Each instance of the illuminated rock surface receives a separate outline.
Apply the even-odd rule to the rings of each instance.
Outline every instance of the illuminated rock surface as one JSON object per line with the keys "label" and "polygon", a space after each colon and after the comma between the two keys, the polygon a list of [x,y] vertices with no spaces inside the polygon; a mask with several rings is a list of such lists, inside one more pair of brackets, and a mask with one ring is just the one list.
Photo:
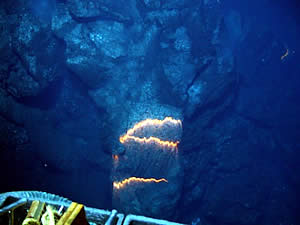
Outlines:
{"label": "illuminated rock surface", "polygon": [[113,185],[113,207],[117,208],[125,213],[132,213],[146,215],[161,218],[168,218],[174,216],[176,211],[176,207],[179,199],[178,193],[181,189],[183,176],[178,155],[178,144],[180,141],[182,130],[182,121],[167,117],[162,120],[154,119],[148,119],[141,121],[128,130],[125,134],[120,137],[120,142],[125,146],[125,153],[119,156],[114,162],[114,169],[112,175],[114,180]]}

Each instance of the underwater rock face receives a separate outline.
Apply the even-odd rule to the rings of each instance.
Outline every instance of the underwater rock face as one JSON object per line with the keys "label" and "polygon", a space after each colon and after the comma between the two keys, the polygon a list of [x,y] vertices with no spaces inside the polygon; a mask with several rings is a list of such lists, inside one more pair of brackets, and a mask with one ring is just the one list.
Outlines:
{"label": "underwater rock face", "polygon": [[[208,29],[204,29],[203,21],[198,18],[199,14],[190,15],[190,9],[201,7],[205,10],[205,5],[196,5],[191,1],[171,1],[167,3],[159,1],[145,1],[143,6],[134,1],[126,1],[126,10],[122,12],[121,7],[108,1],[57,1],[51,16],[51,23],[42,23],[39,17],[31,14],[24,1],[20,1],[17,9],[8,4],[9,10],[1,13],[4,21],[13,20],[5,25],[8,29],[0,30],[9,38],[1,45],[1,49],[11,46],[8,50],[1,51],[3,64],[0,80],[4,92],[1,96],[0,115],[23,127],[28,135],[29,146],[23,149],[33,149],[38,165],[39,174],[49,173],[56,174],[61,179],[63,172],[71,176],[71,171],[92,168],[98,180],[107,179],[110,162],[107,158],[107,153],[122,156],[131,156],[128,169],[135,170],[136,166],[143,166],[142,158],[154,167],[142,176],[156,176],[163,169],[169,184],[159,183],[163,188],[155,193],[148,195],[156,204],[152,211],[146,210],[141,201],[135,210],[166,218],[173,215],[181,194],[183,171],[177,156],[163,152],[158,146],[137,146],[138,149],[155,150],[160,154],[152,154],[152,160],[143,154],[139,156],[119,142],[119,136],[129,128],[128,124],[132,125],[147,118],[165,119],[168,115],[180,120],[185,116],[192,116],[196,110],[202,107],[206,90],[214,89],[219,83],[212,78],[203,89],[201,74],[206,70],[211,61],[217,63],[214,53],[213,35],[218,26],[221,17],[207,17]],[[180,140],[182,131],[166,128],[165,134],[176,141]],[[17,102],[11,96],[18,97],[39,96],[39,102],[32,98],[25,102]],[[193,46],[194,42],[204,36],[200,52],[194,51]],[[120,179],[140,174],[123,174],[123,169],[128,167],[123,164],[120,168]],[[49,97],[54,98],[53,103],[40,110],[42,101],[47,101]],[[46,89],[50,83],[58,79],[57,88]],[[231,67],[226,69],[221,79],[226,83],[227,71],[232,71]],[[222,93],[223,87],[213,95],[219,98]],[[59,70],[60,63],[66,66],[66,70]],[[215,114],[208,112],[205,121]],[[217,5],[210,5],[210,10],[217,9]],[[148,196],[133,196],[140,200]],[[40,95],[42,89],[50,92]],[[193,28],[199,30],[196,34],[192,33]],[[170,165],[165,168],[165,161],[169,161]],[[21,18],[21,23],[18,23],[17,15]],[[181,23],[182,18],[186,19],[186,23]],[[12,63],[4,60],[11,58]],[[123,195],[122,203],[127,200]],[[108,142],[103,147],[101,142]],[[48,182],[40,178],[45,184]],[[7,71],[12,68],[11,74]]]}
{"label": "underwater rock face", "polygon": [[[271,225],[276,223],[295,224],[283,217],[291,214],[288,207],[294,203],[292,192],[280,170],[289,171],[289,179],[299,188],[297,157],[289,158],[299,146],[285,143],[288,138],[298,139],[299,115],[298,98],[293,98],[293,94],[298,91],[297,72],[287,79],[286,86],[274,69],[288,71],[292,49],[283,60],[279,59],[286,51],[286,46],[267,34],[249,30],[248,24],[238,12],[231,11],[224,15],[222,9],[223,0],[167,0],[126,0],[121,1],[101,0],[81,0],[11,1],[0,1],[0,147],[1,159],[5,159],[10,165],[2,164],[0,169],[14,173],[5,175],[9,181],[7,187],[15,189],[19,184],[8,186],[17,180],[16,166],[27,179],[20,182],[26,187],[32,184],[50,192],[61,192],[64,196],[102,208],[111,208],[111,202],[120,211],[183,221],[189,224],[193,218],[200,217],[203,224],[262,224]],[[120,137],[136,124],[148,118],[162,120],[169,116],[182,121],[184,129],[171,123],[134,132],[120,142]],[[292,170],[280,165],[281,160],[269,161],[270,155],[286,159],[283,164],[293,165]],[[289,103],[296,105],[293,112],[281,106]],[[265,74],[274,73],[273,79],[262,80]],[[286,132],[286,137],[277,131],[278,127]],[[165,146],[159,145],[156,138],[160,138]],[[291,127],[295,130],[294,137],[290,136]],[[261,83],[264,88],[253,92]]]}
{"label": "underwater rock face", "polygon": [[130,23],[130,19],[127,15],[128,1],[121,0],[117,3],[106,0],[88,0],[84,1],[76,0],[71,0],[66,2],[66,5],[73,19],[78,22],[83,22],[83,23],[87,22],[100,21],[114,21],[122,23]]}
{"label": "underwater rock face", "polygon": [[1,45],[1,59],[7,61],[8,67],[5,72],[6,76],[3,81],[6,85],[7,92],[17,98],[21,97],[36,96],[52,82],[62,75],[60,72],[62,68],[64,51],[62,43],[54,36],[50,29],[49,25],[43,23],[39,21],[29,12],[25,9],[18,11],[18,17],[3,13],[1,14],[3,21],[9,21],[8,31],[3,29],[1,36],[5,36],[6,43]]}

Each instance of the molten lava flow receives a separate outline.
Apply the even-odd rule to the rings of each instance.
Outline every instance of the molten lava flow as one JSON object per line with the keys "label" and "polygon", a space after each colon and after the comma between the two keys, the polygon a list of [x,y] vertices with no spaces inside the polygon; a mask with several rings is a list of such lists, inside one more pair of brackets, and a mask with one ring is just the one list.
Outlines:
{"label": "molten lava flow", "polygon": [[133,136],[129,136],[126,134],[120,138],[120,142],[123,143],[126,141],[131,140],[133,140],[140,143],[147,143],[145,144],[153,143],[157,144],[163,147],[169,147],[173,149],[174,148],[176,148],[179,142],[164,141],[159,139],[159,138],[154,137],[144,138],[146,137],[141,138]]}
{"label": "molten lava flow", "polygon": [[177,148],[177,146],[179,142],[178,141],[174,142],[170,141],[164,141],[156,137],[152,137],[152,136],[148,138],[144,137],[142,138],[134,136],[135,132],[148,126],[158,127],[162,126],[167,123],[172,123],[170,124],[182,126],[182,124],[180,120],[176,120],[170,117],[166,117],[164,120],[152,119],[147,119],[140,122],[136,124],[133,128],[129,129],[125,135],[121,136],[119,140],[123,145],[126,141],[131,140],[133,140],[140,143],[147,143],[145,144],[151,143],[155,143],[163,147]]}
{"label": "molten lava flow", "polygon": [[129,178],[122,180],[124,181],[117,182],[113,182],[113,187],[116,189],[120,189],[127,185],[128,184],[132,183],[133,182],[149,183],[152,182],[158,183],[161,182],[168,182],[167,180],[163,178],[159,179],[151,178],[143,178],[133,177],[129,177]]}
{"label": "molten lava flow", "polygon": [[117,155],[112,155],[113,158],[115,162],[118,162],[119,160],[119,156]]}
{"label": "molten lava flow", "polygon": [[153,119],[147,119],[140,122],[134,125],[135,126],[127,131],[127,135],[130,136],[134,135],[135,131],[137,131],[137,130],[147,126],[161,126],[168,122],[173,124],[176,125],[180,125],[181,127],[181,122],[180,120],[176,120],[171,117],[167,117],[163,120]]}

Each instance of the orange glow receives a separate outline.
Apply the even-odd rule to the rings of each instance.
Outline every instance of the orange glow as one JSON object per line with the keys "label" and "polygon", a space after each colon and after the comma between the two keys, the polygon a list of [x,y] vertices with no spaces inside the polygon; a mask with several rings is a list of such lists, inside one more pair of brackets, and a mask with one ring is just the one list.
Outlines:
{"label": "orange glow", "polygon": [[134,133],[138,130],[148,126],[162,126],[166,123],[173,123],[171,124],[182,126],[182,124],[180,120],[176,120],[170,117],[166,117],[164,120],[152,119],[147,119],[135,124],[133,128],[129,129],[125,135],[121,136],[119,140],[123,145],[126,141],[131,140],[133,140],[140,143],[155,143],[164,147],[177,148],[177,146],[179,142],[178,141],[174,142],[170,141],[164,141],[156,137],[152,137],[152,136],[148,138],[144,137],[142,138],[134,136]]}
{"label": "orange glow", "polygon": [[120,142],[123,143],[128,140],[133,140],[140,143],[145,143],[147,144],[151,143],[155,143],[163,147],[177,148],[177,146],[179,142],[164,141],[159,139],[159,138],[154,137],[144,138],[146,137],[141,138],[133,136],[128,136],[127,134],[121,137],[120,138]]}
{"label": "orange glow", "polygon": [[281,60],[283,60],[287,55],[288,57],[289,51],[289,50],[287,48],[285,54],[281,56]]}
{"label": "orange glow", "polygon": [[180,120],[176,120],[171,117],[167,117],[163,120],[153,119],[147,119],[140,122],[134,125],[135,126],[127,131],[127,135],[130,136],[134,135],[134,132],[139,129],[148,126],[161,126],[168,122],[169,122],[175,125],[179,125],[181,126],[182,124]]}
{"label": "orange glow", "polygon": [[119,160],[119,156],[117,155],[112,155],[112,156],[114,160],[114,161],[118,161]]}
{"label": "orange glow", "polygon": [[162,182],[168,182],[167,180],[163,178],[159,179],[153,178],[141,178],[135,177],[131,177],[129,178],[122,180],[124,181],[117,182],[113,182],[113,187],[116,189],[120,189],[127,185],[128,184],[132,183],[133,182],[148,183],[153,182],[157,183]]}

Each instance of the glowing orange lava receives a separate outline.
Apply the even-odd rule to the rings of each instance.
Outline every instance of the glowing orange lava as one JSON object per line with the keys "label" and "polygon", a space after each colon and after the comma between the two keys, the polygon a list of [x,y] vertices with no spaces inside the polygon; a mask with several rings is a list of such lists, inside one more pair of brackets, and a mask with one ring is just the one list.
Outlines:
{"label": "glowing orange lava", "polygon": [[119,160],[119,156],[117,155],[112,155],[112,156],[114,160],[114,161],[118,161]]}
{"label": "glowing orange lava", "polygon": [[125,135],[120,138],[120,142],[123,143],[128,140],[133,140],[140,143],[147,143],[145,144],[154,143],[159,144],[161,146],[165,147],[176,148],[179,142],[163,141],[158,138],[154,137],[144,138],[146,137],[141,138],[132,136]]}
{"label": "glowing orange lava", "polygon": [[140,143],[155,143],[159,145],[164,147],[177,148],[177,146],[179,142],[178,141],[174,142],[170,141],[164,141],[156,137],[152,137],[152,136],[148,138],[144,137],[142,138],[134,136],[134,133],[138,130],[143,128],[147,126],[162,126],[167,123],[173,123],[171,124],[182,126],[182,124],[180,120],[176,120],[170,117],[166,117],[164,120],[152,119],[147,119],[140,122],[134,125],[134,127],[128,130],[126,134],[120,137],[120,139],[119,139],[122,144],[129,140],[133,140]]}
{"label": "glowing orange lava", "polygon": [[117,182],[113,182],[113,187],[116,189],[120,189],[127,185],[128,184],[133,183],[131,182],[135,182],[148,183],[153,182],[157,183],[162,182],[168,182],[167,180],[163,178],[159,179],[153,178],[143,178],[133,177],[129,177],[129,178],[122,180],[124,181]]}

